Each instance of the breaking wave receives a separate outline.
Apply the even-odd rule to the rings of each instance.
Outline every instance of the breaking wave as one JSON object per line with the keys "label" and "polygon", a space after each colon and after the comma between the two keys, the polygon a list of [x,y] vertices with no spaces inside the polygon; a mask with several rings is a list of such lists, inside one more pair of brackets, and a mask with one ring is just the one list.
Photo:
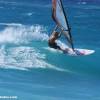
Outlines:
{"label": "breaking wave", "polygon": [[48,39],[48,35],[46,33],[46,28],[44,28],[44,27],[39,25],[31,26],[25,26],[21,24],[17,24],[11,23],[13,24],[5,23],[0,23],[0,25],[4,25],[8,26],[4,29],[0,31],[0,36],[1,40],[0,38],[0,44],[5,43],[14,43],[14,44],[29,43],[31,41],[36,40],[34,41],[39,40],[43,41],[41,40],[47,40]]}
{"label": "breaking wave", "polygon": [[[0,32],[0,46],[1,44],[0,51],[0,68],[4,68],[9,69],[9,68],[23,70],[27,70],[31,68],[47,68],[56,70],[61,71],[68,71],[58,67],[56,67],[48,62],[47,60],[46,62],[46,54],[42,52],[36,47],[30,47],[30,45],[26,46],[22,45],[23,44],[28,44],[35,41],[39,41],[39,42],[43,41],[47,41],[48,39],[48,35],[46,33],[46,28],[42,26],[38,25],[31,26],[27,26],[20,24],[10,23],[12,24],[6,23],[1,23],[1,25],[7,26],[2,30]],[[14,46],[9,47],[8,45],[8,47],[6,46],[10,43],[10,44],[14,44]]]}

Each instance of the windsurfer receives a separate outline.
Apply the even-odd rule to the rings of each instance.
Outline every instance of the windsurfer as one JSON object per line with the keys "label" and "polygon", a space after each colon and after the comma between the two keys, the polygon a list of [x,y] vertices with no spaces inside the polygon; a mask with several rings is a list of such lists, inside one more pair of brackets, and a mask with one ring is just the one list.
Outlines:
{"label": "windsurfer", "polygon": [[49,36],[48,45],[52,48],[57,49],[63,51],[65,53],[66,53],[70,50],[68,48],[64,49],[59,46],[56,42],[56,40],[60,37],[60,33],[55,31],[54,31],[50,37]]}
{"label": "windsurfer", "polygon": [[48,43],[51,48],[58,49],[64,52],[69,52],[70,50],[70,48],[63,49],[63,48],[56,43],[56,41],[61,35],[62,33],[67,39],[69,44],[71,45],[72,49],[74,49],[73,46],[71,35],[70,31],[69,26],[66,15],[65,14],[63,6],[61,0],[52,0],[52,17],[55,22],[56,22],[56,26],[53,32],[49,38]]}
{"label": "windsurfer", "polygon": [[61,50],[61,47],[57,45],[56,41],[59,37],[59,33],[54,31],[50,37],[49,36],[48,45],[52,48]]}

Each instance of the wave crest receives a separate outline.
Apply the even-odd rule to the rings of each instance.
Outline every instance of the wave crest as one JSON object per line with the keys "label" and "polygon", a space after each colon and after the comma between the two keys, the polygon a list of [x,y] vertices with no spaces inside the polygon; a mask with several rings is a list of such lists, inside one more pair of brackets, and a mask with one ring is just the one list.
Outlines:
{"label": "wave crest", "polygon": [[0,38],[0,44],[5,43],[11,43],[18,44],[25,43],[25,44],[35,40],[35,41],[37,40],[44,41],[42,40],[47,40],[48,39],[48,35],[46,33],[46,28],[42,26],[38,25],[32,26],[26,26],[19,24],[13,24],[15,23],[10,24],[6,24],[2,23],[2,25],[7,25],[7,27],[1,31],[0,32],[0,36],[1,40]]}

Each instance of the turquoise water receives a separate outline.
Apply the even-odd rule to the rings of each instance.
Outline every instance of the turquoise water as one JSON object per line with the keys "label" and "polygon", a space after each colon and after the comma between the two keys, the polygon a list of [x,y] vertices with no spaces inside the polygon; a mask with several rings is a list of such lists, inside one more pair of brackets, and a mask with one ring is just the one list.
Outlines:
{"label": "turquoise water", "polygon": [[[74,40],[75,47],[78,48],[92,49],[96,51],[94,54],[87,56],[80,56],[76,57],[67,55],[49,48],[47,43],[48,37],[52,31],[52,28],[54,28],[55,24],[52,20],[51,15],[51,1],[43,0],[45,1],[39,0],[1,0],[0,3],[0,96],[17,96],[17,99],[22,100],[79,100],[100,100],[100,92],[99,94],[100,88],[100,61],[99,63],[100,55],[100,33],[99,35],[100,27],[99,29],[100,21],[100,2],[97,0],[88,1],[90,0],[74,0],[72,1],[68,0],[64,0],[64,6],[67,12],[68,16],[69,22],[72,28],[72,33]],[[63,36],[59,41],[65,45]]]}

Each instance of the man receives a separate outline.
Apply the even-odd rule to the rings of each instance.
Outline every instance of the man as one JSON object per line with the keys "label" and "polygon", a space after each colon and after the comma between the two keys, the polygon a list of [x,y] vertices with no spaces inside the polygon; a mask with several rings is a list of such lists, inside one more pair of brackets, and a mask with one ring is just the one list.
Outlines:
{"label": "man", "polygon": [[[49,36],[48,45],[52,48],[57,49],[63,51],[64,53],[69,52],[69,48],[63,49],[59,46],[57,45],[56,40],[60,37],[60,33],[59,33],[55,31],[54,31],[50,37]],[[55,22],[56,22],[57,26],[56,28],[58,28],[59,26],[59,29],[61,25],[60,24],[57,18],[56,17],[56,0],[52,0],[52,17]],[[62,28],[61,31],[63,31]],[[56,29],[55,28],[55,30],[56,30]]]}
{"label": "man", "polygon": [[[62,50],[62,48],[61,47],[57,45],[56,41],[60,36],[59,37],[60,34],[58,32],[54,31],[53,32],[48,41],[49,46],[52,48]],[[52,16],[53,20],[57,23],[58,26],[60,26],[59,22],[56,17],[56,0],[52,0]]]}
{"label": "man", "polygon": [[59,46],[57,45],[56,41],[60,36],[61,35],[57,32],[55,30],[49,38],[48,43],[48,45],[52,48],[57,49],[63,51],[65,53],[67,53],[71,50],[69,48],[63,49]]}
{"label": "man", "polygon": [[61,47],[57,45],[56,41],[59,37],[59,33],[54,31],[50,37],[49,36],[48,45],[52,48],[62,50]]}
{"label": "man", "polygon": [[48,43],[49,47],[63,51],[65,53],[66,53],[70,52],[70,48],[68,48],[64,49],[57,45],[56,41],[60,36],[58,35],[61,35],[57,32],[55,30],[49,38]]}

